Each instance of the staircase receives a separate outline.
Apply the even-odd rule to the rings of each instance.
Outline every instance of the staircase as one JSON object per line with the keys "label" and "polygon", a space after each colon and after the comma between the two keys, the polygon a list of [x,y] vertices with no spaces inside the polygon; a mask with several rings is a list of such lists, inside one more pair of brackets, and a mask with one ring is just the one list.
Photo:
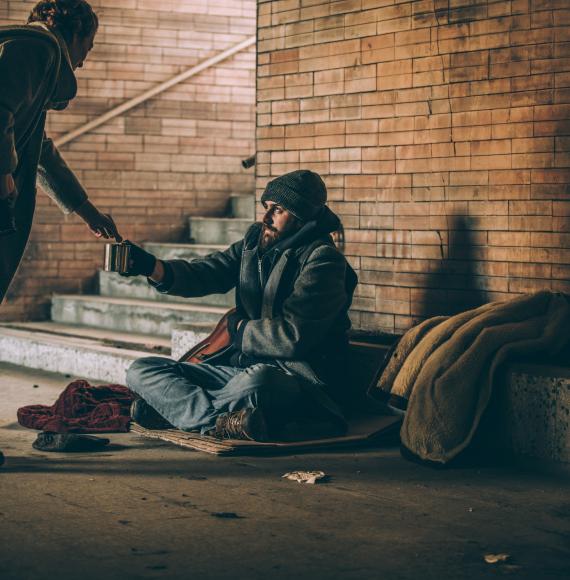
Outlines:
{"label": "staircase", "polygon": [[[166,296],[155,291],[143,277],[126,278],[114,273],[98,271],[99,294],[95,295],[53,295],[51,307],[51,321],[43,322],[10,323],[0,324],[0,361],[32,368],[62,373],[67,375],[124,384],[126,371],[133,360],[152,354],[177,357],[192,345],[206,337],[223,314],[234,305],[233,291],[226,294],[192,299]],[[180,258],[190,260],[224,248],[241,238],[254,220],[254,195],[231,195],[229,201],[229,216],[215,218],[189,217],[189,243],[159,243],[147,242],[142,246],[162,260]]]}

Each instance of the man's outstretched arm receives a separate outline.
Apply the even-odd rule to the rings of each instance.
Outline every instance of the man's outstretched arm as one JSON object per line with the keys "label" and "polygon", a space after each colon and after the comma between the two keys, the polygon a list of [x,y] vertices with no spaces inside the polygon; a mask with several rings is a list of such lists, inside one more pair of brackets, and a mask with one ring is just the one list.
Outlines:
{"label": "man's outstretched arm", "polygon": [[149,283],[159,292],[172,295],[187,297],[196,297],[219,293],[225,293],[236,286],[239,278],[243,240],[233,244],[223,252],[216,252],[205,257],[192,260],[160,260],[142,248],[127,241],[131,248],[131,255],[129,269],[124,275],[129,276],[142,275],[147,276]]}

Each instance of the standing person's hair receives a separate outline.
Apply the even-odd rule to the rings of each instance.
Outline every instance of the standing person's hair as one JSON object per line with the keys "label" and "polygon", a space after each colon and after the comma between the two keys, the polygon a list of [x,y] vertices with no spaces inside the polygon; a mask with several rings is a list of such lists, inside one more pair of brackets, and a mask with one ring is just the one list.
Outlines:
{"label": "standing person's hair", "polygon": [[71,43],[75,34],[82,38],[86,38],[96,31],[98,27],[98,18],[89,3],[85,0],[40,0],[33,8],[28,18],[28,23],[35,22],[40,22],[57,29],[62,35],[67,43]]}

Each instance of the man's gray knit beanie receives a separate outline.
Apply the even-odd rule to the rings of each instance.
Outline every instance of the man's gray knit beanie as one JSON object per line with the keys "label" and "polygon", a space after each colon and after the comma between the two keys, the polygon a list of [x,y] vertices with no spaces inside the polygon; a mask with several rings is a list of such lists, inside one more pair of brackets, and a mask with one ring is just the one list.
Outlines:
{"label": "man's gray knit beanie", "polygon": [[327,192],[325,184],[319,175],[309,170],[296,170],[276,178],[268,183],[260,201],[274,201],[303,221],[308,221],[316,216],[325,204],[327,199]]}

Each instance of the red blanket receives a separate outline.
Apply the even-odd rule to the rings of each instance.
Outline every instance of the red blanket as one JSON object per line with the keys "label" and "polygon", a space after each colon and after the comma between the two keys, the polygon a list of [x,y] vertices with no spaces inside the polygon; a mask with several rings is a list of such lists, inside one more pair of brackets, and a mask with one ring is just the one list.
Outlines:
{"label": "red blanket", "polygon": [[114,384],[93,387],[86,380],[75,380],[68,385],[53,406],[33,405],[20,408],[17,413],[19,423],[23,426],[28,428],[58,433],[91,433],[124,432],[129,431],[130,415],[130,407],[135,395],[126,387]]}

